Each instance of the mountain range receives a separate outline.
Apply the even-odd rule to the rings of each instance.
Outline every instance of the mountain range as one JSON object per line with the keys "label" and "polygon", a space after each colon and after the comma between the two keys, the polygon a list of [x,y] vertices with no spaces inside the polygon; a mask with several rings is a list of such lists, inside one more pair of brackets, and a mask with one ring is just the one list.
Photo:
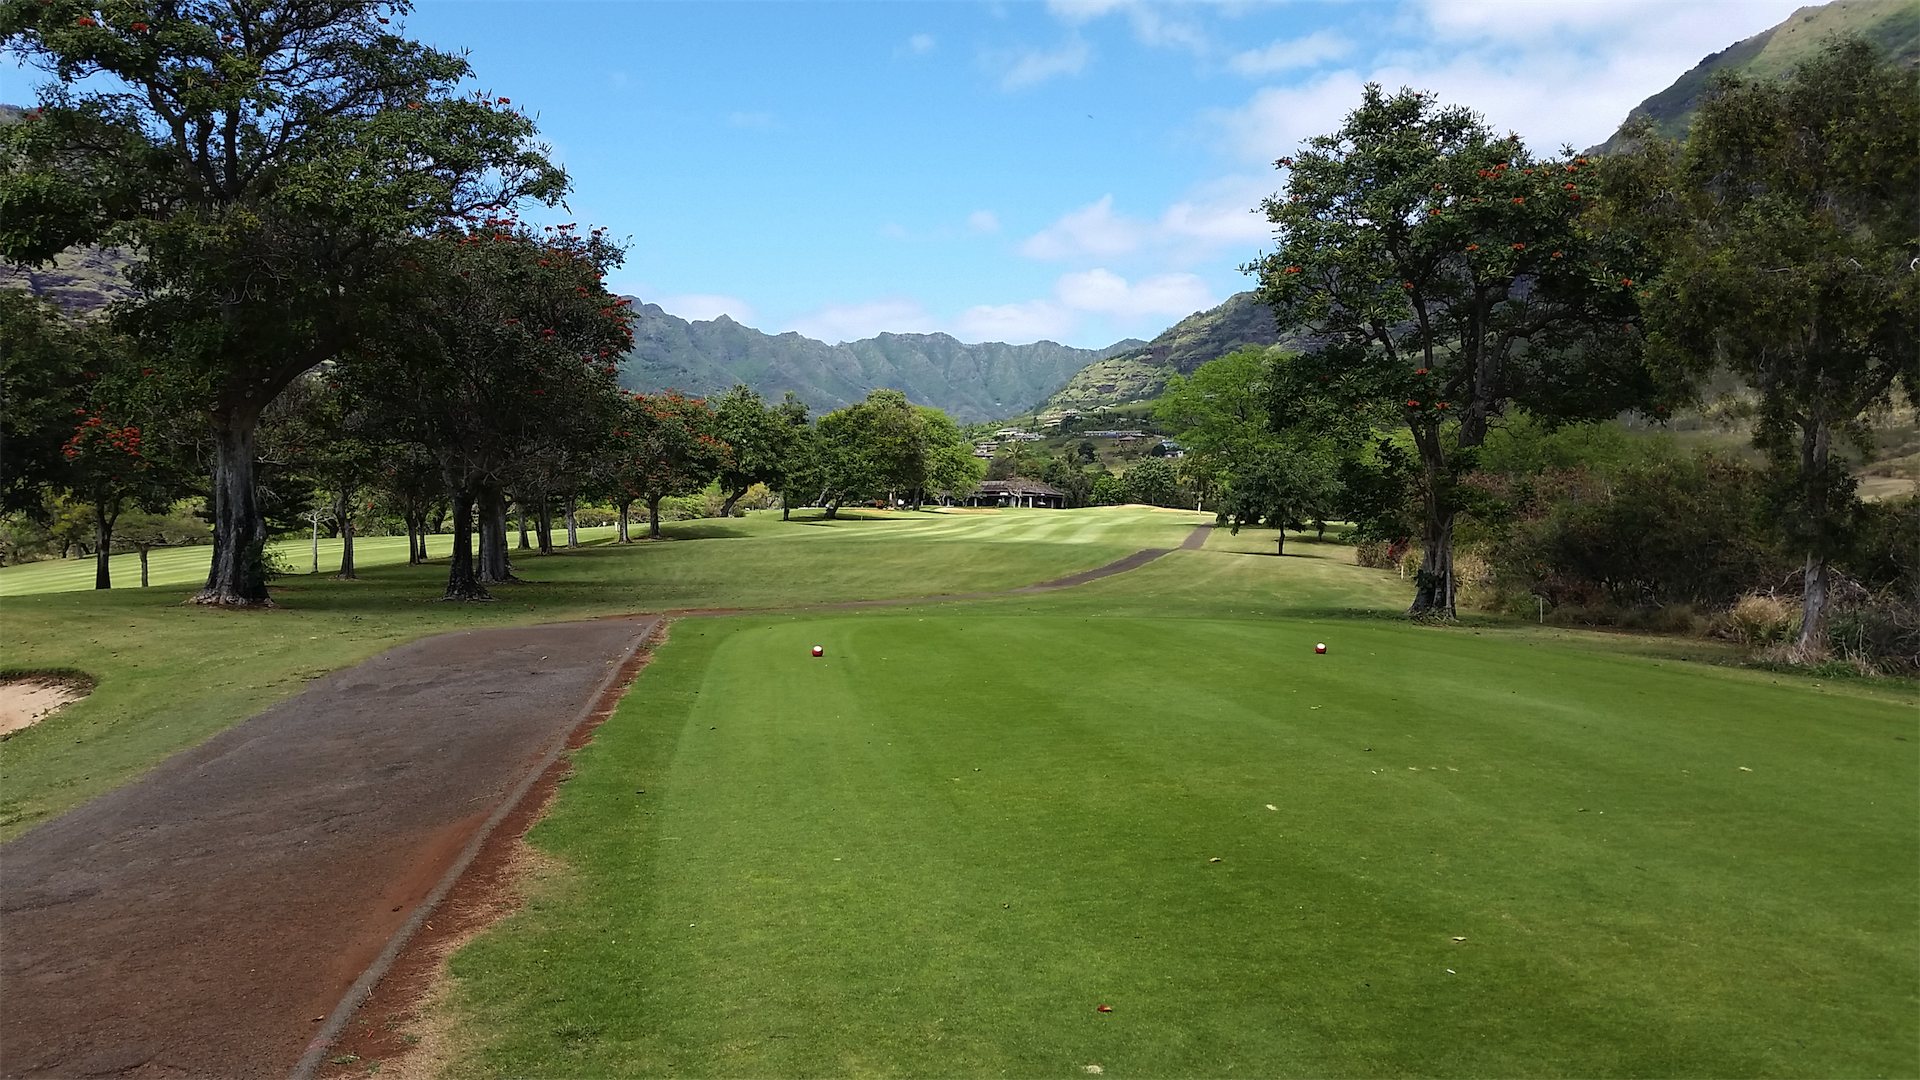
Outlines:
{"label": "mountain range", "polygon": [[963,423],[1006,417],[1038,403],[1088,365],[1147,344],[1132,338],[1101,349],[1079,349],[1048,341],[1017,345],[995,342],[965,344],[946,334],[884,334],[856,341],[830,344],[792,332],[770,335],[723,316],[707,321],[685,321],[650,303],[635,303],[635,344],[620,366],[623,386],[648,391],[671,389],[708,396],[743,382],[771,400],[791,391],[818,413],[861,400],[873,388],[899,388],[914,402],[939,407]]}

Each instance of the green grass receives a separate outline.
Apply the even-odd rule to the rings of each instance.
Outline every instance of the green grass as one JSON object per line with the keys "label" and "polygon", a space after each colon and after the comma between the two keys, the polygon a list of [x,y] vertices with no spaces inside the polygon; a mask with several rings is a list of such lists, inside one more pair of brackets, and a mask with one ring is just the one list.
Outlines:
{"label": "green grass", "polygon": [[[1350,548],[1223,531],[1134,572],[1061,592],[875,610],[753,613],[681,620],[531,838],[552,860],[522,910],[456,956],[446,1011],[456,1076],[932,1074],[1123,1075],[1913,1075],[1920,1067],[1920,704],[1911,683],[1815,679],[1733,667],[1712,643],[1548,629],[1484,618],[1446,629],[1406,625],[1399,577],[1352,566]],[[1178,544],[1194,516],[1114,509],[679,523],[676,540],[530,559],[492,606],[437,603],[444,567],[369,560],[366,581],[288,578],[275,611],[231,614],[179,606],[186,587],[13,594],[0,607],[0,642],[10,666],[81,669],[99,680],[95,695],[0,745],[0,832],[11,833],[111,786],[330,671],[405,639],[453,628],[675,607],[782,608],[824,601],[1005,588],[1089,568],[1141,547]]]}
{"label": "green grass", "polygon": [[1398,579],[1348,566],[1344,549],[1305,544],[1275,558],[1269,534],[1247,532],[1068,593],[881,611],[685,620],[594,743],[532,841],[562,868],[537,884],[526,908],[454,958],[454,1075],[1079,1075],[1096,1063],[1109,1075],[1911,1075],[1920,1065],[1920,734],[1910,687],[1797,679],[1673,660],[1661,642],[1492,624],[1437,631],[1383,617],[1402,600]]}
{"label": "green grass", "polygon": [[[195,744],[297,690],[307,680],[419,636],[461,628],[698,606],[759,607],[1013,587],[1090,568],[1145,546],[1177,544],[1197,517],[1136,509],[1109,509],[1077,515],[1077,525],[1048,510],[977,514],[867,514],[828,523],[802,515],[783,523],[776,512],[727,521],[690,521],[667,526],[675,541],[621,546],[603,542],[554,556],[522,558],[519,569],[529,582],[497,587],[495,604],[449,605],[439,601],[446,574],[445,562],[407,567],[403,538],[369,538],[355,544],[362,580],[334,582],[323,552],[323,574],[283,578],[271,612],[222,612],[181,605],[204,574],[206,551],[179,550],[168,587],[64,591],[72,563],[33,563],[0,570],[0,663],[7,669],[79,669],[98,680],[94,694],[0,743],[0,840],[130,779],[176,750]],[[434,537],[429,550],[445,554],[447,538]],[[78,579],[91,584],[91,561]]]}

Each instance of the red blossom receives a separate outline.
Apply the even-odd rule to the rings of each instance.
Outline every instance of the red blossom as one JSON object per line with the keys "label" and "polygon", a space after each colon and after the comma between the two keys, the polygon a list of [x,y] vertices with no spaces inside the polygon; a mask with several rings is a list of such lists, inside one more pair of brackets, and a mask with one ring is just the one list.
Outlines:
{"label": "red blossom", "polygon": [[93,27],[98,25],[97,20],[90,16],[80,16],[75,20],[75,25],[79,27]]}
{"label": "red blossom", "polygon": [[1479,250],[1479,245],[1476,243],[1470,243],[1464,250],[1468,252],[1473,252]]}
{"label": "red blossom", "polygon": [[1520,251],[1525,249],[1526,245],[1522,242],[1517,242],[1511,245],[1512,250]]}
{"label": "red blossom", "polygon": [[137,21],[130,24],[130,29],[136,33],[145,33],[150,28],[148,23]]}
{"label": "red blossom", "polygon": [[1429,374],[1429,369],[1424,367],[1418,369],[1413,373],[1417,376],[1424,376]]}
{"label": "red blossom", "polygon": [[1623,286],[1631,287],[1633,283],[1632,279],[1623,277],[1619,283]]}
{"label": "red blossom", "polygon": [[503,96],[497,98],[496,104],[501,105],[511,105],[511,99]]}
{"label": "red blossom", "polygon": [[1290,274],[1297,274],[1301,272],[1301,267],[1294,265],[1295,266],[1290,266],[1285,269],[1285,273]]}
{"label": "red blossom", "polygon": [[1407,408],[1418,408],[1420,404],[1419,401],[1412,399],[1408,399],[1405,404]]}

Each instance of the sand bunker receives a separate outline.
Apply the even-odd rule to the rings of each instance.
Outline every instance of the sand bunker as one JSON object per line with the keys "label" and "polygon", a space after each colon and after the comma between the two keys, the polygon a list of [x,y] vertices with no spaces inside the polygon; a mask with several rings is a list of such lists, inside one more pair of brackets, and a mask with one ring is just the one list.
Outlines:
{"label": "sand bunker", "polygon": [[89,688],[76,681],[55,676],[17,678],[0,681],[0,738],[31,725],[59,708],[86,696]]}

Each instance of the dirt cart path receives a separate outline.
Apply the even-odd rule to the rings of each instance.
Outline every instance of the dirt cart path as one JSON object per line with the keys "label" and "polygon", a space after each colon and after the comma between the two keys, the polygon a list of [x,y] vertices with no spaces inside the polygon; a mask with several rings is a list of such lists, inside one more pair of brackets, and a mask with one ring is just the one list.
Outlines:
{"label": "dirt cart path", "polygon": [[0,846],[0,1072],[8,1076],[285,1076],[349,990],[538,769],[591,714],[658,620],[647,618],[461,632],[413,642],[316,681],[298,695],[161,764],[146,776]]}

